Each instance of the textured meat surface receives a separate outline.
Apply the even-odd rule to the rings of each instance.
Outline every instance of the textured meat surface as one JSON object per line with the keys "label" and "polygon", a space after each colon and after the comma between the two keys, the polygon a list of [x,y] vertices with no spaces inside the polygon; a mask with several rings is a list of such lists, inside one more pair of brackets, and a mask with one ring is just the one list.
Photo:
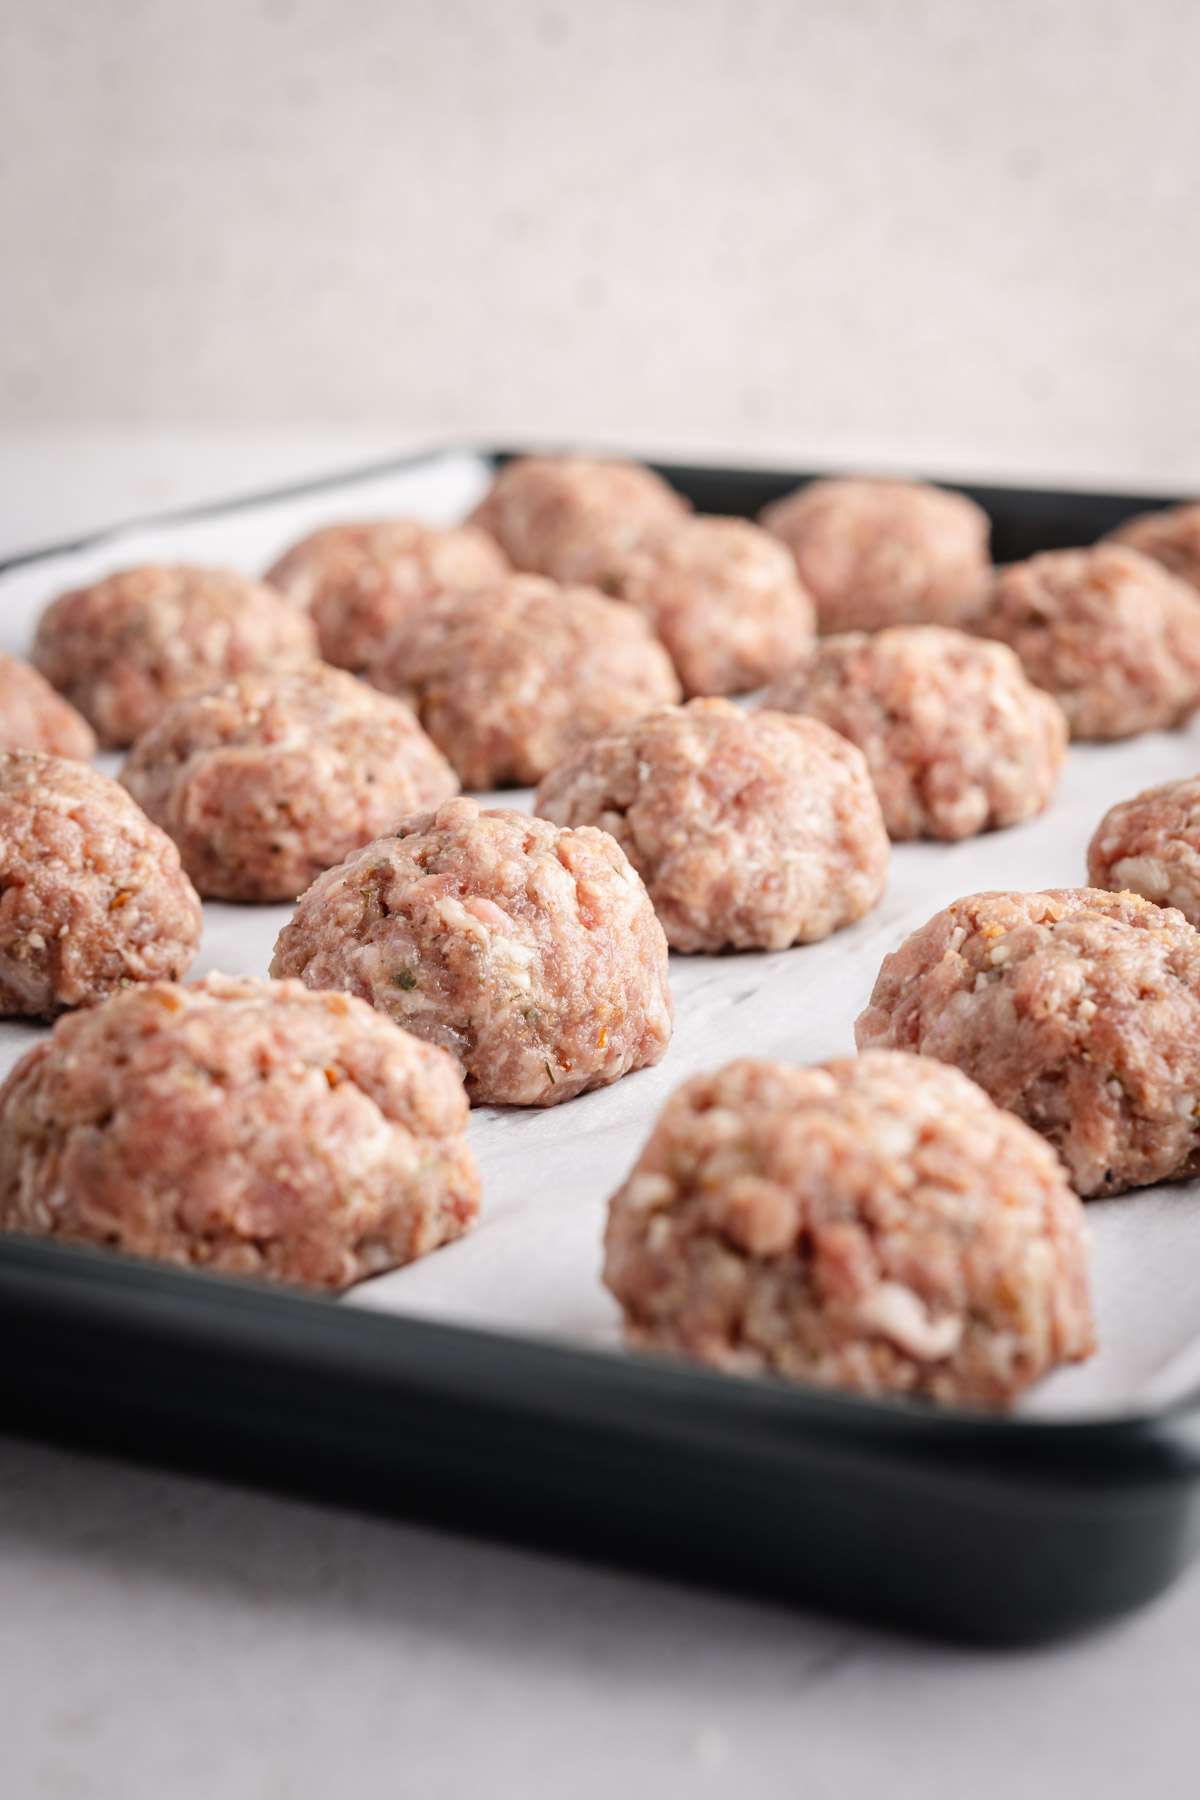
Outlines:
{"label": "textured meat surface", "polygon": [[368,1001],[412,1032],[450,1051],[461,1066],[470,1098],[479,1103],[549,1106],[660,1060],[670,1039],[672,1018],[665,939],[641,881],[611,836],[592,830],[565,831],[537,818],[460,799],[406,823],[395,836],[382,838],[320,878],[304,896],[277,943],[272,974],[299,977],[311,987],[346,990]]}
{"label": "textured meat surface", "polygon": [[231,571],[176,565],[146,565],[116,573],[87,587],[63,594],[45,609],[37,629],[32,659],[42,673],[89,721],[106,747],[126,747],[152,726],[176,698],[222,684],[231,677],[250,670],[290,668],[317,657],[316,633],[308,616],[269,587]]}
{"label": "textured meat surface", "polygon": [[1200,588],[1200,501],[1137,515],[1109,535],[1109,541],[1123,543],[1152,558],[1194,587]]}
{"label": "textured meat surface", "polygon": [[822,938],[870,910],[884,890],[889,852],[886,833],[862,755],[817,721],[765,711],[747,715],[721,698],[665,709],[591,740],[553,769],[540,786],[535,809],[562,826],[598,826],[616,839],[644,880],[671,945],[683,951],[785,947]]}
{"label": "textured meat surface", "polygon": [[630,1341],[643,1348],[680,1353],[736,1372],[776,1374],[821,1386],[1002,1407],[1058,1363],[1085,1358],[1094,1346],[1082,1210],[1050,1148],[957,1071],[919,1057],[877,1052],[808,1068],[746,1060],[688,1082],[670,1098],[630,1176],[611,1201],[605,1247],[605,1281],[623,1307]]}
{"label": "textured meat surface", "polygon": [[478,1178],[465,1138],[467,1103],[453,1062],[346,995],[310,993],[304,986],[215,976],[191,988],[163,982],[121,994],[66,1019],[15,1068],[0,1092],[0,1227],[218,1271],[337,1289],[412,1259],[463,1233],[478,1211]]}
{"label": "textured meat surface", "polygon": [[376,686],[409,700],[424,727],[470,789],[533,784],[568,751],[597,732],[681,696],[670,657],[637,612],[589,588],[562,587],[539,577],[521,575],[480,593],[437,599],[396,633],[367,673]]}
{"label": "textured meat surface", "polygon": [[855,478],[815,481],[763,509],[761,523],[791,548],[802,582],[815,599],[821,631],[873,630],[903,623],[962,624],[977,608],[986,592],[990,526],[986,513],[966,497],[919,482]]}
{"label": "textured meat surface", "polygon": [[0,750],[36,751],[87,762],[96,752],[96,740],[91,728],[78,712],[56,692],[38,671],[18,658],[0,652]]}
{"label": "textured meat surface", "polygon": [[306,536],[281,556],[264,577],[268,583],[310,611],[318,633],[321,654],[330,664],[356,671],[363,670],[386,638],[436,594],[474,591],[503,577],[508,568],[507,560],[487,533],[467,527],[440,529],[409,520],[382,520],[326,526]]}
{"label": "textured meat surface", "polygon": [[1159,904],[1178,909],[1193,926],[1200,925],[1200,777],[1193,776],[1151,788],[1126,801],[1117,803],[1105,814],[1091,840],[1088,851],[1088,879],[1093,887],[1117,891],[1131,891]]}
{"label": "textured meat surface", "polygon": [[682,520],[627,554],[607,581],[605,590],[637,607],[668,649],[687,695],[731,695],[759,687],[782,669],[801,660],[810,649],[814,630],[813,602],[799,581],[792,556],[773,536],[747,521],[735,518],[698,517]]}
{"label": "textured meat surface", "polygon": [[685,500],[653,471],[632,462],[565,455],[517,458],[500,469],[492,487],[468,521],[492,534],[515,568],[569,583],[604,585],[618,560],[644,538],[675,523],[689,511]]}
{"label": "textured meat surface", "polygon": [[990,828],[1011,826],[1043,810],[1055,789],[1066,753],[1067,723],[1055,699],[1029,683],[1015,654],[1005,645],[983,641],[949,627],[909,626],[823,638],[808,664],[776,681],[766,693],[766,706],[816,717],[858,746],[865,756],[892,839],[960,839]]}
{"label": "textured meat surface", "polygon": [[985,893],[961,899],[939,913],[886,958],[855,1034],[860,1049],[891,1048],[914,1051],[959,1066],[1002,1105],[1046,1136],[1059,1152],[1077,1192],[1091,1198],[1200,1172],[1200,935],[1181,915],[1133,895],[1084,888],[1032,893]]}
{"label": "textured meat surface", "polygon": [[42,1017],[90,1002],[121,986],[183,975],[193,959],[201,937],[201,906],[170,838],[150,822],[116,782],[77,762],[30,753],[0,751],[0,1014]]}
{"label": "textured meat surface", "polygon": [[121,780],[148,815],[176,841],[186,869],[202,895],[238,901],[293,900],[321,873],[410,814],[425,810],[458,792],[457,777],[405,705],[340,671],[315,663],[290,673],[245,675],[215,692],[181,699],[136,743]]}
{"label": "textured meat surface", "polygon": [[1200,702],[1200,600],[1192,589],[1136,550],[1112,543],[1089,549],[1050,551],[998,570],[987,604],[972,628],[1009,644],[1017,653],[1031,681],[1056,696],[1065,713],[1074,739],[1115,739],[1183,723]]}

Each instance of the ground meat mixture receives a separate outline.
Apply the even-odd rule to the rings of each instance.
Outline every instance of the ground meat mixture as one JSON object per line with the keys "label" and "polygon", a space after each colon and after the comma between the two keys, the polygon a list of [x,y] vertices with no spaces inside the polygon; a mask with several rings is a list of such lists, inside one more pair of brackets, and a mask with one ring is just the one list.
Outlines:
{"label": "ground meat mixture", "polygon": [[215,692],[177,700],[157,726],[138,740],[121,780],[149,816],[177,842],[188,874],[205,897],[239,901],[292,901],[321,873],[410,814],[438,804],[458,791],[457,777],[404,705],[339,670],[315,663],[283,675],[249,674]]}
{"label": "ground meat mixture", "polygon": [[150,822],[116,782],[78,762],[31,753],[0,751],[0,1014],[43,1017],[93,1001],[119,987],[183,975],[192,962],[201,937],[201,905],[169,837]]}
{"label": "ground meat mixture", "polygon": [[687,514],[687,502],[659,476],[641,465],[619,460],[595,460],[577,456],[537,456],[514,460],[501,467],[490,490],[469,521],[491,533],[516,568],[564,582],[604,585],[619,560],[642,539],[670,526]]}
{"label": "ground meat mixture", "polygon": [[593,739],[559,764],[538,788],[537,812],[563,826],[597,826],[613,835],[643,878],[672,947],[685,951],[785,947],[814,941],[861,917],[879,900],[885,881],[890,846],[862,756],[854,747],[816,721],[765,711],[746,715],[726,700],[710,698],[659,711]]}
{"label": "ground meat mixture", "polygon": [[954,1063],[1054,1144],[1078,1193],[1090,1198],[1200,1172],[1200,934],[1176,911],[1158,907],[1130,893],[1113,894],[1085,888],[1038,893],[986,893],[959,900],[935,916],[884,961],[868,1007],[856,1024],[859,1049],[898,1048]]}
{"label": "ground meat mixture", "polygon": [[769,1372],[817,1385],[873,1394],[900,1392],[942,1401],[1002,1407],[1059,1363],[1085,1358],[1094,1347],[1082,1210],[1050,1148],[957,1071],[920,1058],[882,1052],[808,1068],[745,1060],[688,1082],[671,1097],[632,1173],[610,1203],[604,1279],[623,1307],[630,1341],[644,1348],[680,1353],[737,1372]]}
{"label": "ground meat mixture", "polygon": [[1045,809],[1058,781],[1066,752],[1067,726],[1061,709],[1052,697],[1029,684],[1015,655],[1005,645],[981,641],[952,628],[915,626],[823,638],[808,664],[770,686],[766,706],[816,717],[857,745],[864,753],[892,839],[960,839],[991,828],[1011,826]]}
{"label": "ground meat mixture", "polygon": [[213,977],[191,988],[159,982],[65,1019],[24,1057],[0,1090],[0,1228],[235,1274],[336,1289],[411,1260],[462,1234],[478,1213],[479,1180],[465,1137],[467,1103],[453,1062],[345,994],[312,994],[301,985]]}
{"label": "ground meat mixture", "polygon": [[55,691],[38,671],[19,659],[0,652],[0,750],[31,750],[87,762],[96,752],[96,741],[93,732],[81,715]]}
{"label": "ground meat mixture", "polygon": [[32,658],[45,677],[85,715],[106,747],[125,747],[158,722],[167,707],[181,696],[217,686],[231,677],[253,669],[281,670],[316,658],[316,632],[304,613],[269,587],[231,571],[182,566],[149,565],[118,572],[90,586],[61,595],[42,613]]}
{"label": "ground meat mixture", "polygon": [[1003,640],[1016,651],[1030,680],[1059,699],[1075,739],[1114,739],[1183,723],[1200,702],[1200,600],[1192,589],[1136,550],[1104,543],[1095,548],[1046,552],[998,570],[988,603],[973,627],[988,637]]}
{"label": "ground meat mixture", "polygon": [[272,974],[299,976],[312,988],[344,989],[367,1000],[412,1032],[451,1051],[462,1068],[469,1096],[478,1103],[541,1105],[555,1104],[660,1060],[670,1039],[672,1018],[665,938],[640,880],[615,842],[602,831],[566,830],[509,810],[482,811],[474,801],[456,800],[375,842],[320,878],[302,899],[277,943]]}
{"label": "ground meat mixture", "polygon": [[793,553],[802,582],[815,599],[821,631],[871,630],[903,623],[961,624],[975,611],[986,592],[990,525],[986,513],[966,497],[919,482],[854,478],[814,481],[764,508],[760,522],[788,545]]}
{"label": "ground meat mixture", "polygon": [[1178,909],[1193,926],[1200,925],[1200,777],[1192,776],[1144,791],[1133,798],[1116,804],[1106,813],[1091,840],[1088,851],[1088,879],[1093,887],[1115,891],[1131,891],[1161,905]]}
{"label": "ground meat mixture", "polygon": [[588,588],[562,587],[538,577],[522,576],[475,595],[439,598],[397,633],[367,673],[375,684],[410,701],[429,735],[457,769],[465,787],[479,789],[534,783],[568,751],[599,731],[679,698],[680,690],[670,659],[639,613]]}
{"label": "ground meat mixture", "polygon": [[814,630],[814,605],[798,580],[792,556],[775,538],[746,520],[700,516],[676,524],[623,557],[605,590],[639,608],[669,651],[687,695],[739,694],[757,687],[809,653]]}
{"label": "ground meat mixture", "polygon": [[1109,535],[1111,541],[1123,543],[1147,555],[1193,586],[1200,589],[1200,501],[1137,515]]}
{"label": "ground meat mixture", "polygon": [[443,530],[405,519],[328,526],[311,534],[289,549],[268,571],[265,581],[311,611],[325,660],[360,673],[390,635],[436,594],[474,591],[503,577],[508,571],[507,560],[487,533],[467,527]]}

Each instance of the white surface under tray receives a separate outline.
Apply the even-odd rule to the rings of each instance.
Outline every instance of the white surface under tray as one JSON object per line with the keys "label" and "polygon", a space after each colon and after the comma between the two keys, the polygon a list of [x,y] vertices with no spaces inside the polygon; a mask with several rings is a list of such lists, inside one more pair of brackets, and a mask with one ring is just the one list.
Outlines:
{"label": "white surface under tray", "polygon": [[[820,945],[771,954],[671,958],[677,1017],[673,1046],[661,1066],[549,1111],[480,1109],[472,1117],[472,1138],[485,1181],[482,1217],[474,1233],[428,1259],[359,1287],[346,1303],[619,1349],[617,1310],[598,1280],[605,1201],[632,1162],[666,1094],[686,1076],[746,1053],[807,1061],[852,1051],[852,1027],[884,954],[944,903],[978,889],[1073,885],[1085,879],[1085,845],[1100,814],[1115,799],[1200,765],[1200,730],[1148,735],[1123,745],[1075,747],[1051,811],[1029,825],[948,847],[922,844],[895,849],[886,899],[866,920]],[[1200,1182],[1151,1190],[1089,1205],[1100,1351],[1089,1364],[1052,1377],[1025,1404],[1025,1411],[1057,1416],[1158,1404],[1200,1382]],[[392,512],[448,523],[466,512],[486,483],[485,466],[474,457],[448,454],[394,474],[354,480],[299,498],[244,507],[223,517],[112,533],[99,546],[18,568],[0,578],[0,649],[25,652],[40,607],[66,586],[151,558],[222,563],[259,573],[294,537],[325,522]],[[207,904],[204,943],[194,972],[265,974],[276,934],[290,909]],[[28,1048],[40,1028],[0,1023],[0,1075]],[[527,807],[530,795],[507,793],[502,803]]]}

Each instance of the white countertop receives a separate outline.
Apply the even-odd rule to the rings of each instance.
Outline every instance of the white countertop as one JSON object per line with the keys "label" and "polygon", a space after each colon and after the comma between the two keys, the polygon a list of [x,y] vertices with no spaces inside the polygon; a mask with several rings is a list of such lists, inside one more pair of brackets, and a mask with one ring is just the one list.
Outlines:
{"label": "white countertop", "polygon": [[[288,1800],[360,1787],[434,1800],[442,1796],[755,1795],[936,1800],[1050,1792],[1101,1800],[1137,1789],[1157,1800],[1194,1793],[1195,1644],[1200,1635],[1200,1575],[1193,1574],[1149,1610],[1095,1637],[1036,1653],[983,1654],[922,1644],[807,1615],[515,1551],[0,1439],[0,1791],[8,1798],[118,1796],[123,1800]],[[154,507],[186,504],[383,455],[393,441],[344,433],[279,440],[173,435],[166,444],[110,434],[0,441],[0,555]]]}

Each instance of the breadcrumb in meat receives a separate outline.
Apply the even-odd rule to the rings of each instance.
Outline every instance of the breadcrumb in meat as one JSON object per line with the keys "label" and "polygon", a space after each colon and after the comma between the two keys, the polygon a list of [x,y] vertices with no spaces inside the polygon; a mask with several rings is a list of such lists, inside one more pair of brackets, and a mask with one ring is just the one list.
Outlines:
{"label": "breadcrumb in meat", "polygon": [[815,941],[860,917],[879,901],[885,882],[890,846],[861,752],[816,721],[763,710],[749,715],[720,698],[660,710],[589,740],[555,767],[539,786],[535,810],[562,826],[596,826],[612,834],[642,876],[671,945],[678,950],[783,949],[794,943]]}
{"label": "breadcrumb in meat", "polygon": [[920,482],[849,477],[814,481],[766,507],[760,516],[762,525],[791,548],[804,587],[814,596],[821,631],[875,630],[885,626],[912,623],[964,624],[978,607],[985,594],[989,572],[988,545],[991,524],[983,510],[965,496]]}
{"label": "breadcrumb in meat", "polygon": [[519,576],[472,595],[442,596],[398,632],[367,672],[371,682],[407,700],[468,789],[532,784],[573,747],[599,731],[680,697],[680,688],[668,654],[636,611],[585,587],[561,587],[537,576]]}
{"label": "breadcrumb in meat", "polygon": [[1136,549],[1117,544],[1102,544],[1092,549],[1049,551],[997,571],[989,601],[972,627],[983,635],[1008,643],[1018,655],[1030,680],[1058,698],[1075,739],[1115,739],[1182,724],[1200,704],[1200,595]]}
{"label": "breadcrumb in meat", "polygon": [[489,492],[468,521],[492,534],[515,568],[570,584],[591,584],[603,588],[618,560],[645,538],[685,517],[688,503],[658,475],[642,465],[621,460],[561,455],[517,458],[501,467]]}
{"label": "breadcrumb in meat", "polygon": [[1176,910],[1159,907],[1134,894],[1080,888],[1029,893],[989,892],[961,899],[937,914],[885,959],[855,1034],[860,1049],[906,1049],[953,1064],[1052,1142],[1079,1194],[1089,1198],[1200,1173],[1200,934]]}
{"label": "breadcrumb in meat", "polygon": [[325,874],[307,891],[278,940],[271,973],[298,977],[313,988],[346,990],[370,1002],[408,1030],[447,1049],[459,1062],[471,1100],[482,1104],[553,1105],[661,1060],[669,1042],[672,1020],[666,941],[642,883],[615,841],[601,830],[564,830],[527,815],[459,799],[411,820]]}
{"label": "breadcrumb in meat", "polygon": [[293,900],[322,872],[405,817],[451,797],[458,789],[457,777],[405,706],[343,672],[315,663],[287,673],[246,675],[212,693],[182,698],[136,744],[121,779],[145,812],[177,842],[188,873],[204,896],[245,902]]}
{"label": "breadcrumb in meat", "polygon": [[322,657],[337,666],[361,673],[390,635],[437,594],[474,591],[494,583],[508,572],[508,561],[490,536],[470,527],[439,529],[413,521],[400,519],[338,524],[321,528],[296,543],[273,564],[264,580],[309,610],[318,633]]}
{"label": "breadcrumb in meat", "polygon": [[80,714],[56,692],[38,671],[18,658],[0,652],[0,750],[36,751],[86,762],[94,756],[97,747],[94,733]]}
{"label": "breadcrumb in meat", "polygon": [[468,1108],[453,1060],[344,994],[313,994],[299,984],[212,977],[190,988],[161,983],[127,991],[63,1021],[18,1064],[0,1091],[0,1227],[233,1274],[338,1289],[417,1257],[462,1234],[478,1214],[479,1181],[465,1135]]}
{"label": "breadcrumb in meat", "polygon": [[1054,792],[1065,758],[1068,726],[1058,702],[1028,681],[1015,654],[1005,645],[982,641],[950,627],[914,626],[826,637],[806,665],[771,684],[764,701],[768,707],[818,718],[858,746],[865,756],[891,838],[901,841],[923,837],[956,840],[992,828],[1012,826],[1043,810]]}
{"label": "breadcrumb in meat", "polygon": [[232,571],[185,566],[147,565],[122,571],[56,598],[43,612],[35,637],[33,660],[38,669],[90,722],[105,747],[124,748],[157,722],[174,699],[211,688],[252,669],[287,669],[317,658],[316,634],[308,617],[271,588]]}
{"label": "breadcrumb in meat", "polygon": [[630,1175],[611,1201],[605,1240],[604,1279],[624,1310],[627,1333],[635,1347],[683,1355],[738,1373],[771,1373],[818,1386],[1002,1408],[1059,1363],[1085,1358],[1094,1346],[1082,1211],[1050,1147],[957,1071],[915,1056],[875,1052],[808,1068],[745,1060],[683,1084],[668,1101]]}
{"label": "breadcrumb in meat", "polygon": [[177,977],[186,972],[198,948],[202,927],[200,901],[181,867],[178,849],[114,781],[81,763],[31,752],[0,752],[0,1014],[44,1017],[91,1002],[127,984]]}

